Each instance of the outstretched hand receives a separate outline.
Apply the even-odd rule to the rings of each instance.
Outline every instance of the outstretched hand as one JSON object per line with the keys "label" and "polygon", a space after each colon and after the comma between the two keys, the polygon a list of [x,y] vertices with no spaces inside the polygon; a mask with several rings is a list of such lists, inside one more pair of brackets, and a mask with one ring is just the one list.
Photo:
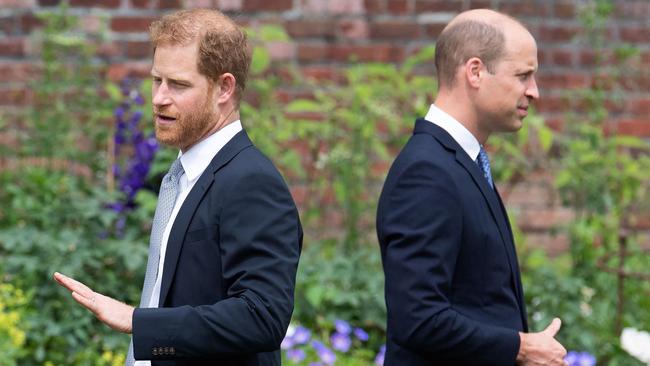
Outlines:
{"label": "outstretched hand", "polygon": [[132,319],[134,307],[128,305],[99,293],[95,292],[84,284],[60,273],[54,272],[54,279],[61,285],[70,291],[74,300],[89,310],[101,321],[110,327],[118,331],[125,333],[131,333],[132,329]]}

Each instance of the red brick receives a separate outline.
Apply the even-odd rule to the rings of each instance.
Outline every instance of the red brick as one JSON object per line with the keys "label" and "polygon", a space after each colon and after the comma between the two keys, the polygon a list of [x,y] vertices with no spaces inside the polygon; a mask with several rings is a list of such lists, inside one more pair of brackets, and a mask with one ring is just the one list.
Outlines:
{"label": "red brick", "polygon": [[3,82],[26,82],[34,79],[34,75],[37,71],[37,67],[33,64],[25,62],[19,62],[13,63],[0,63],[0,80]]}
{"label": "red brick", "polygon": [[120,6],[120,0],[70,0],[70,5],[74,7],[93,7],[112,8],[116,8]]}
{"label": "red brick", "polygon": [[0,39],[0,56],[25,56],[25,40],[20,37],[4,37]]}
{"label": "red brick", "polygon": [[638,115],[650,115],[650,96],[648,96],[647,99],[635,99],[627,101],[627,112]]}
{"label": "red brick", "polygon": [[311,38],[315,37],[320,38],[331,38],[335,36],[336,28],[333,20],[321,19],[310,19],[304,20],[293,20],[285,23],[285,28],[288,34],[293,38]]}
{"label": "red brick", "polygon": [[151,62],[128,62],[126,63],[115,63],[110,65],[107,71],[106,77],[111,81],[118,82],[122,80],[126,77],[149,78],[151,69]]}
{"label": "red brick", "polygon": [[38,2],[40,6],[47,7],[52,6],[56,6],[60,4],[61,2],[61,0],[39,0]]}
{"label": "red brick", "polygon": [[12,16],[9,16],[5,17],[0,17],[0,33],[6,36],[7,35],[11,35],[19,31],[20,26],[19,25],[19,18],[17,17]]}
{"label": "red brick", "polygon": [[544,249],[551,257],[566,253],[570,246],[570,242],[568,236],[564,234],[553,234],[533,232],[531,233],[525,232],[526,238],[526,242],[532,247]]}
{"label": "red brick", "polygon": [[43,22],[39,19],[33,14],[31,12],[20,17],[20,22],[22,31],[26,33],[28,33],[32,31],[37,28],[39,28],[43,26]]}
{"label": "red brick", "polygon": [[150,42],[140,41],[128,41],[124,42],[125,52],[127,57],[132,58],[151,58],[153,54],[153,50],[152,46]]}
{"label": "red brick", "polygon": [[568,50],[562,49],[557,49],[552,52],[552,61],[554,65],[565,66],[571,66],[573,63],[573,52]]}
{"label": "red brick", "polygon": [[388,13],[392,15],[401,15],[409,13],[409,4],[407,0],[388,0],[387,3]]}
{"label": "red brick", "polygon": [[624,90],[629,91],[646,91],[650,90],[650,73],[640,74],[635,75],[627,76],[620,78],[620,84]]}
{"label": "red brick", "polygon": [[585,87],[589,85],[590,78],[586,75],[571,73],[570,72],[567,74],[562,74],[540,73],[537,78],[539,87],[543,89],[564,88],[580,88]]}
{"label": "red brick", "polygon": [[308,62],[313,61],[325,61],[328,53],[328,45],[320,43],[316,44],[307,44],[303,43],[298,45],[297,56],[299,61],[304,61]]}
{"label": "red brick", "polygon": [[424,12],[438,12],[442,11],[449,12],[460,12],[462,9],[463,2],[461,1],[430,0],[416,0],[415,5],[415,12],[418,14]]}
{"label": "red brick", "polygon": [[510,2],[500,2],[498,6],[498,10],[515,17],[534,17],[545,16],[549,15],[549,10],[547,2],[519,1],[512,1]]}
{"label": "red brick", "polygon": [[150,8],[154,7],[155,0],[130,0],[131,5],[136,8]]}
{"label": "red brick", "polygon": [[[218,8],[219,9],[223,11],[238,11],[242,9],[242,1],[244,0],[216,0]],[[197,7],[211,7],[209,6],[194,6]]]}
{"label": "red brick", "polygon": [[526,230],[540,230],[545,231],[550,229],[554,229],[561,225],[566,223],[573,219],[574,215],[572,211],[566,208],[547,208],[543,209],[525,209],[520,212],[517,220],[521,229]]}
{"label": "red brick", "polygon": [[650,137],[650,117],[646,116],[638,119],[622,119],[618,121],[617,126],[617,131],[619,134],[636,136],[641,137]]}
{"label": "red brick", "polygon": [[493,3],[489,0],[471,0],[468,9],[470,9],[491,8],[492,4]]}
{"label": "red brick", "polygon": [[293,5],[293,0],[243,0],[242,6],[242,10],[247,11],[281,11],[288,10],[292,9]]}
{"label": "red brick", "polygon": [[306,201],[309,191],[308,193],[308,188],[304,185],[298,185],[295,184],[291,185],[290,190],[292,196],[297,206],[302,206]]}
{"label": "red brick", "polygon": [[270,55],[273,60],[291,60],[295,58],[296,52],[296,47],[294,43],[290,42],[267,42],[265,46],[269,52]]}
{"label": "red brick", "polygon": [[538,37],[540,41],[561,42],[567,42],[573,39],[579,32],[579,28],[571,26],[552,26],[542,25],[539,30]]}
{"label": "red brick", "polygon": [[650,43],[650,27],[647,26],[643,27],[642,26],[634,27],[626,26],[628,27],[621,27],[619,31],[620,32],[620,36],[623,41],[635,43]]}
{"label": "red brick", "polygon": [[566,98],[557,96],[544,96],[538,100],[535,104],[539,112],[567,112],[570,104]]}
{"label": "red brick", "polygon": [[378,22],[370,24],[370,37],[377,39],[416,39],[420,37],[420,26],[411,22],[389,21],[382,22]]}
{"label": "red brick", "polygon": [[592,66],[596,65],[598,61],[600,56],[594,51],[592,50],[582,50],[580,53],[580,65],[587,66]]}
{"label": "red brick", "polygon": [[26,104],[27,98],[27,94],[26,90],[18,89],[0,89],[0,105],[11,106],[11,105],[16,106],[22,106]]}
{"label": "red brick", "polygon": [[404,51],[399,47],[391,45],[332,45],[329,49],[328,55],[330,59],[338,61],[346,62],[355,60],[359,62],[399,62],[403,60],[404,56]]}
{"label": "red brick", "polygon": [[384,10],[383,1],[381,0],[364,0],[364,5],[365,9],[368,14],[375,15],[383,12]]}
{"label": "red brick", "polygon": [[181,0],[159,0],[159,8],[164,9],[178,9],[183,8],[183,4]]}
{"label": "red brick", "polygon": [[123,56],[123,49],[118,42],[106,42],[98,45],[96,51],[98,56],[105,58],[112,58],[116,57]]}
{"label": "red brick", "polygon": [[574,3],[563,1],[561,2],[556,2],[554,6],[554,11],[555,17],[560,18],[574,18],[576,15],[576,11]]}
{"label": "red brick", "polygon": [[335,67],[329,66],[303,66],[302,69],[302,73],[306,78],[315,80],[316,81],[332,81],[338,83],[344,82],[344,78],[341,71]]}
{"label": "red brick", "polygon": [[36,2],[33,0],[2,0],[4,1],[0,1],[0,8],[5,9],[17,8],[26,9],[32,8],[36,6]]}
{"label": "red brick", "polygon": [[430,24],[426,24],[425,27],[425,33],[427,37],[436,38],[440,35],[443,29],[445,28],[446,24],[442,23],[432,23]]}
{"label": "red brick", "polygon": [[363,19],[344,19],[339,24],[339,29],[341,34],[343,38],[350,39],[367,39],[369,34],[369,30],[368,23]]}
{"label": "red brick", "polygon": [[147,32],[150,25],[157,18],[153,17],[115,17],[111,19],[111,30],[118,32]]}

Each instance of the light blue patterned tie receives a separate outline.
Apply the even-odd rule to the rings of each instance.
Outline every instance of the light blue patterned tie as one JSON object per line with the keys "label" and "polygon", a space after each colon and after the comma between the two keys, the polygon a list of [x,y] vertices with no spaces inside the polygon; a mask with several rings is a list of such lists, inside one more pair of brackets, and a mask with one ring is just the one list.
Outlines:
{"label": "light blue patterned tie", "polygon": [[482,145],[481,147],[476,162],[482,171],[485,178],[492,189],[494,189],[494,186],[491,174],[491,170],[490,165],[489,158],[486,151],[484,149]]}
{"label": "light blue patterned tie", "polygon": [[[180,159],[177,159],[172,165],[169,171],[163,178],[153,221],[150,239],[150,243],[146,273],[141,298],[140,307],[149,307],[149,303],[152,295],[158,272],[160,257],[160,250],[165,229],[172,213],[179,190],[179,179],[184,172]],[[132,366],[135,361],[133,355],[133,344],[131,341],[125,364],[127,366]]]}

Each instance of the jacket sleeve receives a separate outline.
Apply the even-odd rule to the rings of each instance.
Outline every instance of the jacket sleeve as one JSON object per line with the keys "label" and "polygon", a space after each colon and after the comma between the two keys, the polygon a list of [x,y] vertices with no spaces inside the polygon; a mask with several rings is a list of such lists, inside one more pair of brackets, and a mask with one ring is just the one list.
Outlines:
{"label": "jacket sleeve", "polygon": [[[277,350],[285,334],[292,314],[296,273],[302,240],[302,231],[296,208],[286,185],[277,171],[262,165],[251,174],[242,174],[233,181],[226,182],[230,188],[222,191],[225,197],[220,215],[220,245],[223,273],[223,283],[227,285],[226,298],[216,303],[198,306],[185,306],[170,308],[136,309],[133,318],[133,334],[135,359],[206,358]],[[174,355],[160,355],[152,358],[152,349],[156,347],[166,350],[165,346],[173,347]]]}
{"label": "jacket sleeve", "polygon": [[414,352],[430,355],[432,360],[444,359],[457,364],[486,365],[513,365],[519,348],[519,336],[516,330],[486,324],[466,316],[454,309],[451,302],[453,278],[460,249],[462,244],[463,216],[473,214],[462,211],[459,190],[447,170],[425,159],[408,163],[386,187],[380,201],[377,223],[378,236],[384,252],[383,259],[388,317],[388,323],[394,342]]}

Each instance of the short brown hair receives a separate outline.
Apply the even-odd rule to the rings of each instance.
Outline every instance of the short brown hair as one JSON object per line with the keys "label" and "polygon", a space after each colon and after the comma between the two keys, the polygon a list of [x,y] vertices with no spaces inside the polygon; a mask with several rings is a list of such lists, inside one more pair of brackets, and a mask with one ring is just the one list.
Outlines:
{"label": "short brown hair", "polygon": [[468,20],[463,20],[443,30],[436,42],[435,63],[439,85],[446,87],[453,87],[457,68],[473,57],[478,57],[486,66],[491,74],[495,65],[505,52],[505,36],[501,30],[489,24],[480,21]]}
{"label": "short brown hair", "polygon": [[236,23],[219,11],[210,9],[193,9],[180,11],[164,16],[159,20],[153,22],[150,27],[150,35],[155,52],[156,47],[160,45],[186,45],[198,39],[199,43],[198,58],[198,71],[215,83],[221,75],[227,72],[232,74],[236,81],[235,99],[238,104],[242,97],[245,87],[251,60],[251,50],[248,43],[246,33]]}

